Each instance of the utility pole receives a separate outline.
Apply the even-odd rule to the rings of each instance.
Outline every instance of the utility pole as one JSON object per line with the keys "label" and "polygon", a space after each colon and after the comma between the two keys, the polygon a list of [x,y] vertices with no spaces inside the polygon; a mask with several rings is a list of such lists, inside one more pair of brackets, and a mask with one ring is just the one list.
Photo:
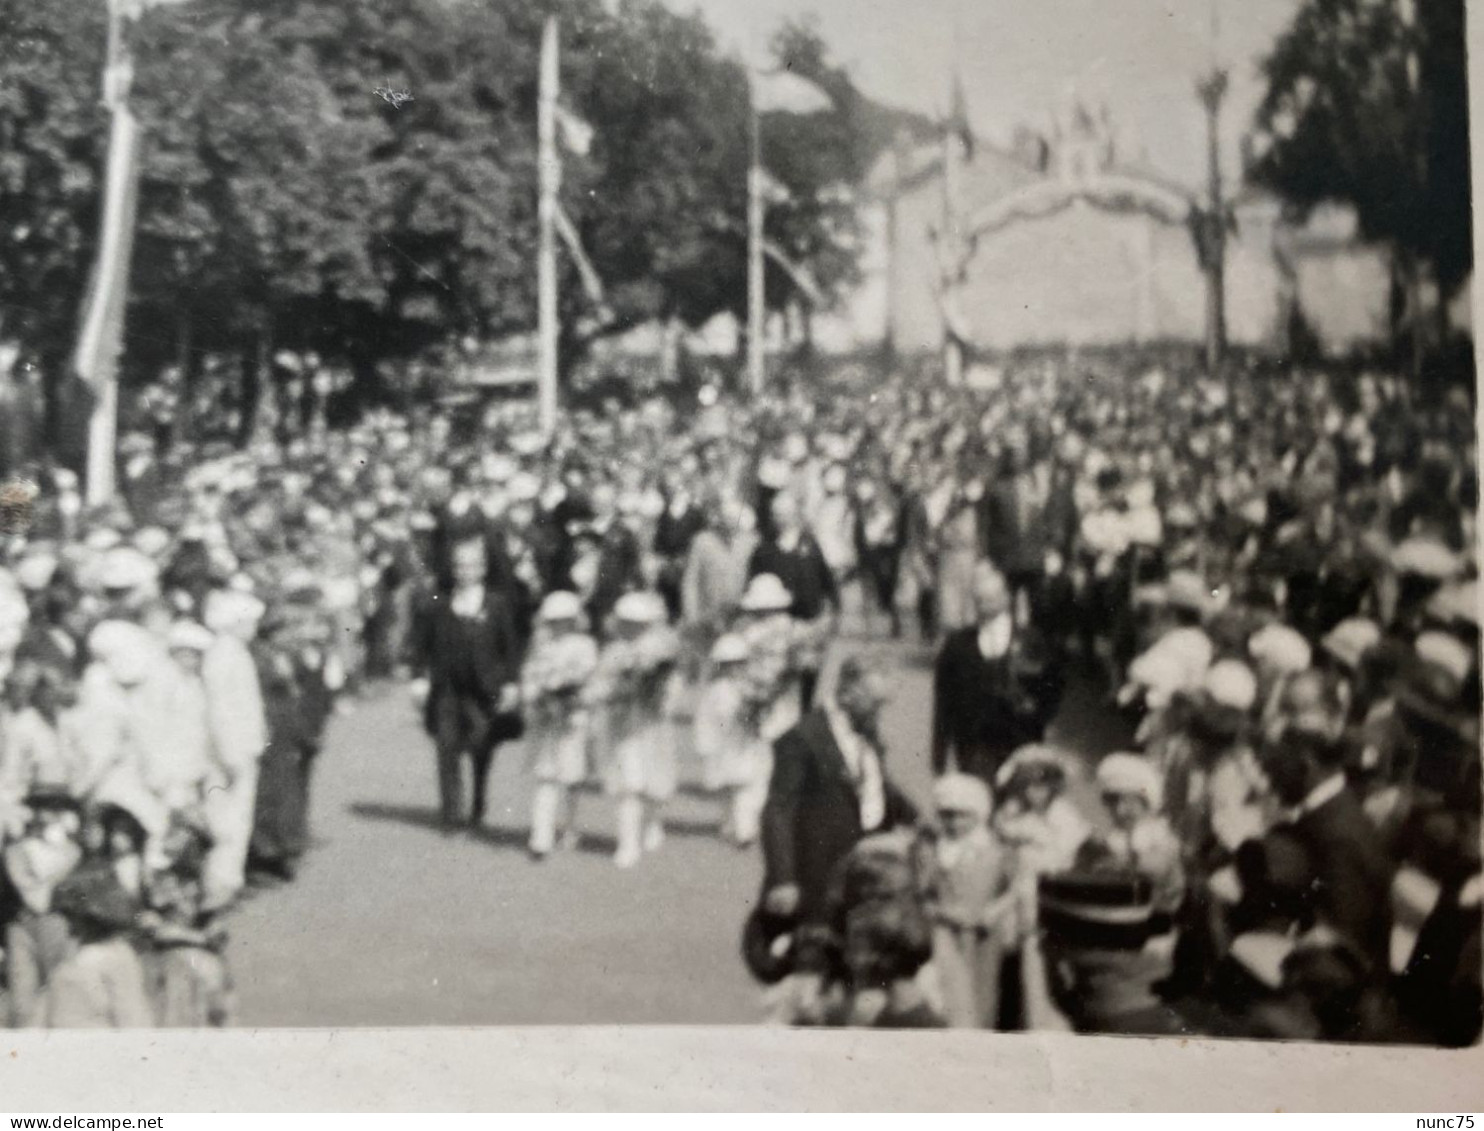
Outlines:
{"label": "utility pole", "polygon": [[1197,93],[1206,112],[1208,153],[1208,209],[1202,243],[1202,256],[1207,277],[1206,360],[1208,372],[1214,374],[1219,371],[1226,350],[1225,257],[1227,233],[1226,212],[1220,154],[1220,112],[1229,87],[1229,74],[1219,63],[1219,0],[1211,0],[1211,70],[1197,85]]}
{"label": "utility pole", "polygon": [[543,32],[540,65],[540,86],[538,108],[539,168],[538,331],[538,396],[540,428],[548,438],[555,432],[558,411],[559,325],[557,259],[557,214],[561,175],[561,166],[557,146],[557,110],[559,94],[559,22],[555,14],[547,17]]}
{"label": "utility pole", "polygon": [[140,131],[128,105],[133,66],[127,41],[127,24],[138,15],[139,5],[131,0],[108,0],[108,38],[102,101],[111,114],[99,249],[83,313],[82,327],[74,359],[74,371],[94,392],[89,424],[85,491],[88,504],[106,503],[115,494],[115,463],[118,397],[117,378],[136,214]]}
{"label": "utility pole", "polygon": [[764,178],[761,159],[761,121],[756,90],[757,78],[749,75],[751,87],[749,101],[749,136],[747,277],[748,287],[747,359],[749,387],[754,397],[760,396],[766,388],[766,295],[764,251],[765,225]]}
{"label": "utility pole", "polygon": [[1206,109],[1208,130],[1208,211],[1206,215],[1203,252],[1208,283],[1206,337],[1206,358],[1208,371],[1215,373],[1220,367],[1226,347],[1225,284],[1225,255],[1227,235],[1226,212],[1219,147],[1219,123],[1220,109],[1228,87],[1228,75],[1218,68],[1198,84],[1198,92]]}

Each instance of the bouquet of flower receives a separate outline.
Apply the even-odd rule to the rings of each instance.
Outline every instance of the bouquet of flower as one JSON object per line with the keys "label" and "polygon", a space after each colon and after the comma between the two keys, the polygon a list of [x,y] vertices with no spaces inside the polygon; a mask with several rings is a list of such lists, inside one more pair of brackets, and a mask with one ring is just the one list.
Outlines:
{"label": "bouquet of flower", "polygon": [[537,722],[553,725],[568,720],[580,705],[581,694],[593,678],[598,665],[597,645],[591,637],[579,633],[540,643],[527,660],[522,675],[522,688],[524,699]]}

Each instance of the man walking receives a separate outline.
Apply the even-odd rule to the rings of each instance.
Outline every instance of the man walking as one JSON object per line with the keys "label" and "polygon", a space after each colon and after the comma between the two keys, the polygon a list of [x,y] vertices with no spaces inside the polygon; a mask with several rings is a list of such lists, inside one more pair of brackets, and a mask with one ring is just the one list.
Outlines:
{"label": "man walking", "polygon": [[806,938],[827,924],[829,882],[837,866],[864,836],[915,822],[916,809],[886,775],[878,720],[887,696],[885,676],[859,657],[847,657],[841,664],[833,700],[815,709],[775,743],[775,762],[763,816],[762,840],[765,860],[765,908],[771,915],[793,918],[800,928],[800,973],[818,973],[809,966],[823,956],[809,954]]}
{"label": "man walking", "polygon": [[[518,683],[521,661],[521,642],[510,600],[488,586],[489,567],[484,537],[476,535],[454,544],[451,554],[452,588],[432,596],[424,613],[418,669],[423,678],[414,683],[415,695],[425,698],[424,725],[436,744],[441,823],[445,831],[453,831],[463,822],[476,829],[485,816],[487,783],[497,745],[520,736]],[[465,812],[463,799],[462,766],[465,755],[472,760],[473,805]]]}
{"label": "man walking", "polygon": [[1016,627],[1009,587],[1003,575],[987,562],[981,562],[975,572],[973,591],[978,623],[947,636],[935,667],[932,760],[934,772],[941,775],[953,766],[992,785],[1000,765],[1020,746],[1039,741],[1058,704],[1060,680],[1048,661],[1033,629]]}

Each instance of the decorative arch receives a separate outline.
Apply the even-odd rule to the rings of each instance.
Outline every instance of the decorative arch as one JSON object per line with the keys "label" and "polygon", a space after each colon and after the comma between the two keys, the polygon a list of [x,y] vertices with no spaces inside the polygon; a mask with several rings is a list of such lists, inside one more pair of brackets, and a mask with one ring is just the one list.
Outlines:
{"label": "decorative arch", "polygon": [[1197,208],[1197,201],[1186,193],[1143,177],[1116,173],[1098,173],[1074,180],[1046,180],[1024,187],[994,201],[974,213],[967,226],[968,239],[975,240],[1021,222],[1045,218],[1061,213],[1081,202],[1109,212],[1139,212],[1172,227],[1188,227]]}

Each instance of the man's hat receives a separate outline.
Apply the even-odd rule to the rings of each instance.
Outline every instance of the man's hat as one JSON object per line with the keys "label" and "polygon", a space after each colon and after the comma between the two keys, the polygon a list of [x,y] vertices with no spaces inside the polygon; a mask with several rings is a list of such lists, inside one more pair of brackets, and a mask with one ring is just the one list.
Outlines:
{"label": "man's hat", "polygon": [[543,622],[578,620],[582,615],[583,610],[581,600],[576,594],[566,591],[556,591],[549,594],[543,601],[539,610],[538,617]]}
{"label": "man's hat", "polygon": [[645,592],[634,592],[623,595],[615,604],[613,614],[617,620],[640,625],[650,625],[660,623],[666,620],[667,614],[663,600],[656,594]]}
{"label": "man's hat", "polygon": [[1152,811],[1159,809],[1163,801],[1164,781],[1157,767],[1148,759],[1138,754],[1120,752],[1108,755],[1099,764],[1096,771],[1096,779],[1100,790],[1105,794],[1132,795],[1142,797]]}
{"label": "man's hat", "polygon": [[1357,617],[1348,619],[1335,626],[1321,641],[1321,646],[1328,655],[1353,672],[1359,670],[1366,657],[1372,653],[1381,643],[1382,633],[1378,624],[1372,620]]}
{"label": "man's hat", "polygon": [[1312,661],[1312,649],[1302,635],[1290,626],[1274,623],[1266,626],[1251,637],[1248,643],[1249,653],[1258,663],[1285,674],[1296,674],[1309,668]]}
{"label": "man's hat", "polygon": [[961,773],[952,773],[939,778],[933,785],[933,800],[935,811],[968,814],[982,821],[987,821],[992,811],[993,803],[991,792],[986,783],[977,777]]}
{"label": "man's hat", "polygon": [[736,663],[746,661],[749,656],[749,647],[745,639],[735,634],[725,634],[717,639],[710,652],[710,659],[713,664]]}
{"label": "man's hat", "polygon": [[741,610],[749,612],[773,612],[786,611],[793,606],[793,596],[776,575],[766,573],[757,575],[748,584],[740,603]]}

